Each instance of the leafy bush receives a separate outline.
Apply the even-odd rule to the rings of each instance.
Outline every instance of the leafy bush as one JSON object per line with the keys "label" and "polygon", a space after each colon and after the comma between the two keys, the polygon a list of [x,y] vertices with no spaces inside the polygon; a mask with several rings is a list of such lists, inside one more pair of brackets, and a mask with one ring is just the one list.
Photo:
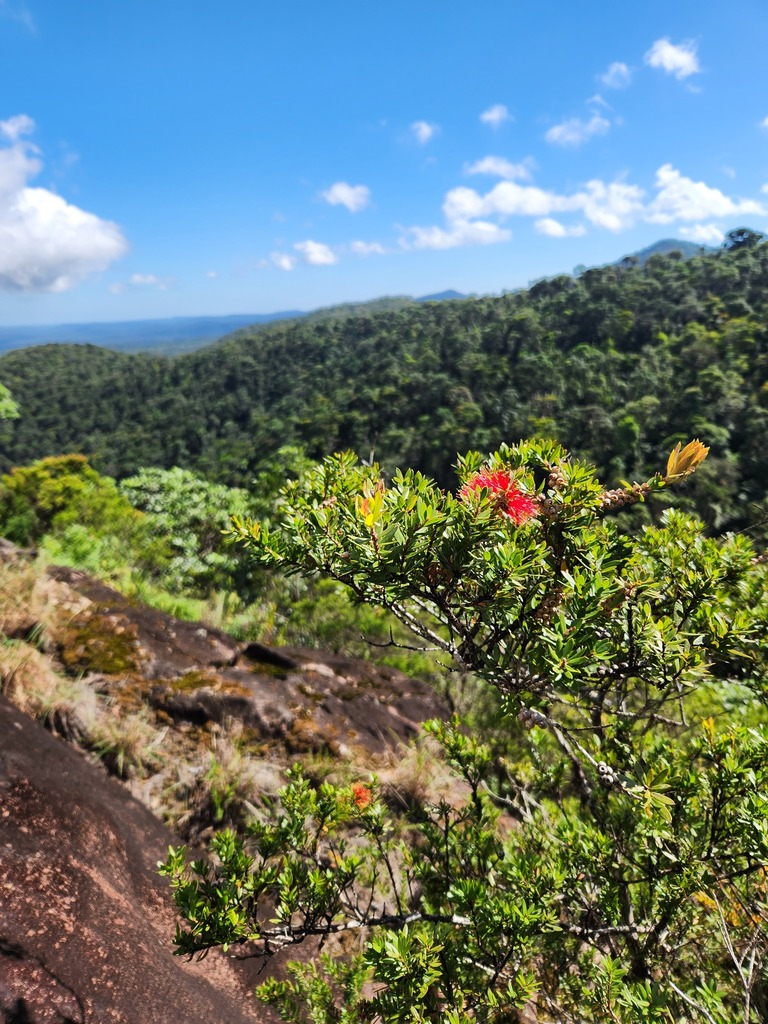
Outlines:
{"label": "leafy bush", "polygon": [[[507,735],[475,736],[460,719],[428,726],[463,785],[465,797],[412,808],[409,820],[398,822],[377,798],[376,784],[316,785],[294,770],[279,803],[241,835],[224,831],[213,841],[216,866],[172,850],[165,868],[186,923],[176,934],[177,950],[189,955],[219,944],[255,942],[267,953],[312,938],[364,933],[364,952],[346,965],[295,966],[289,980],[264,985],[259,994],[292,1021],[516,1021],[525,1006],[541,1022],[744,1022],[767,1019],[768,989],[765,967],[768,912],[768,733],[766,726],[766,565],[742,535],[710,541],[694,519],[672,510],[633,540],[618,530],[613,514],[688,476],[707,453],[698,441],[674,450],[664,475],[606,492],[591,469],[544,440],[502,448],[486,460],[472,452],[458,462],[462,488],[453,496],[416,472],[397,473],[389,483],[347,454],[334,456],[285,490],[285,516],[276,528],[235,519],[235,530],[258,563],[308,575],[322,573],[346,585],[358,600],[385,607],[424,642],[499,691]],[[734,708],[734,693],[750,694],[747,706]]]}
{"label": "leafy bush", "polygon": [[82,455],[73,454],[43,459],[29,466],[15,468],[0,479],[0,522],[4,536],[21,545],[35,545],[47,534],[63,535],[69,530],[73,547],[76,551],[83,543],[82,536],[85,529],[94,537],[110,536],[123,549],[129,544],[138,552],[153,548],[153,539],[143,516],[120,494],[114,481],[97,473]]}

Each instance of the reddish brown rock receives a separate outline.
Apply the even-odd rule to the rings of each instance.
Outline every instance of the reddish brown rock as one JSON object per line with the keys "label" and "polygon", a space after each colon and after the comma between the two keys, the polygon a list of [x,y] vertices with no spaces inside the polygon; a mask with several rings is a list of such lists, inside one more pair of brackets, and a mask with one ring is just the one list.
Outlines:
{"label": "reddish brown rock", "polygon": [[84,573],[56,566],[49,570],[57,581],[70,587],[84,604],[65,631],[58,655],[67,673],[101,677],[100,687],[115,693],[128,680],[144,701],[176,723],[221,724],[233,719],[264,740],[282,739],[291,754],[322,749],[334,754],[358,751],[379,754],[415,737],[425,719],[448,716],[447,706],[429,686],[389,667],[313,649],[293,647],[271,648],[257,643],[241,644],[219,629],[183,621],[132,601]]}
{"label": "reddish brown rock", "polygon": [[186,963],[171,955],[174,913],[166,883],[157,875],[156,862],[164,857],[174,837],[118,783],[106,777],[77,753],[0,697],[0,1009],[7,1024],[247,1024],[272,1018],[254,999],[238,966],[222,955],[212,954],[202,963]]}

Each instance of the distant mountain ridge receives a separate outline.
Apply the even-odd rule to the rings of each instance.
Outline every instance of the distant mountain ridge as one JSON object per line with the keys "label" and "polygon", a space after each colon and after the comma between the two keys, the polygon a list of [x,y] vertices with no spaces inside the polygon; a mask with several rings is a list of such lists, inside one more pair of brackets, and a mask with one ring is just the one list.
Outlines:
{"label": "distant mountain ridge", "polygon": [[0,327],[0,352],[44,344],[59,343],[92,344],[124,352],[152,351],[178,354],[198,348],[243,327],[304,316],[301,311],[282,311],[268,314],[240,314],[224,316],[180,317],[113,322],[98,322],[32,326]]}
{"label": "distant mountain ridge", "polygon": [[470,297],[465,294],[452,289],[449,289],[438,293],[435,293],[420,297],[416,301],[420,303],[434,301],[445,301],[460,300]]}
{"label": "distant mountain ridge", "polygon": [[709,246],[685,240],[673,239],[662,239],[634,253],[630,254],[616,263],[621,263],[625,260],[636,260],[640,265],[644,265],[648,259],[655,255],[667,255],[676,251],[680,252],[684,259],[689,259],[706,253],[715,251],[716,247]]}
{"label": "distant mountain ridge", "polygon": [[31,326],[0,327],[0,353],[28,347],[54,343],[89,344],[127,353],[148,352],[164,355],[178,355],[198,349],[247,328],[293,319],[322,320],[359,314],[374,314],[407,307],[422,302],[464,299],[466,295],[454,290],[446,291],[416,298],[405,296],[384,297],[358,303],[343,303],[310,311],[290,310],[271,313],[194,317],[179,317],[108,322],[94,322]]}

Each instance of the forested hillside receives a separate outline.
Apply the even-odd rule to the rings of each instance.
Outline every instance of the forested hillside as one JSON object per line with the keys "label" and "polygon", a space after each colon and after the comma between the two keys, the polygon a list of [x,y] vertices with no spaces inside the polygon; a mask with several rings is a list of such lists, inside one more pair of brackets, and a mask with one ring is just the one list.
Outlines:
{"label": "forested hillside", "polygon": [[298,444],[313,458],[347,447],[374,456],[390,469],[400,464],[420,468],[446,486],[455,483],[451,466],[455,451],[473,447],[484,451],[526,436],[553,436],[595,464],[606,479],[641,478],[654,471],[677,439],[700,436],[713,450],[691,493],[700,513],[716,528],[744,526],[756,519],[768,486],[768,245],[752,232],[733,232],[725,249],[686,260],[674,254],[587,271],[577,278],[561,276],[501,297],[431,303],[378,313],[275,325],[239,335],[175,360],[113,352],[89,346],[48,346],[10,353],[0,360],[0,376],[21,406],[21,419],[2,426],[2,469],[68,450],[87,453],[96,469],[121,479],[144,466],[184,466],[228,485],[247,485],[282,445]]}

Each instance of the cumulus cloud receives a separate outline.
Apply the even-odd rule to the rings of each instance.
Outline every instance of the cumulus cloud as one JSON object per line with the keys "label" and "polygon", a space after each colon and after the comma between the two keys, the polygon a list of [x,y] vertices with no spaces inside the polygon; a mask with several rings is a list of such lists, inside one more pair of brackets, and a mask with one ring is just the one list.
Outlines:
{"label": "cumulus cloud", "polygon": [[335,183],[320,195],[328,204],[345,206],[351,212],[358,212],[366,208],[370,202],[370,189],[364,185],[353,186],[341,181]]}
{"label": "cumulus cloud", "polygon": [[566,226],[555,219],[551,218],[543,218],[536,221],[534,225],[536,231],[541,234],[555,238],[583,236],[586,231],[585,225]]}
{"label": "cumulus cloud", "polygon": [[666,37],[655,41],[644,57],[645,63],[654,68],[660,69],[675,76],[679,81],[701,71],[696,50],[696,43],[689,40],[676,45]]}
{"label": "cumulus cloud", "polygon": [[446,194],[443,209],[448,220],[495,216],[502,218],[513,216],[526,216],[546,218],[555,213],[580,211],[593,224],[616,232],[631,225],[643,209],[643,191],[636,186],[621,182],[605,183],[596,179],[587,183],[583,189],[570,195],[562,195],[533,186],[523,186],[513,182],[501,182],[483,196],[469,188],[459,187]]}
{"label": "cumulus cloud", "polygon": [[523,186],[513,182],[504,181],[498,184],[483,196],[476,191],[466,187],[457,187],[447,193],[442,207],[447,220],[465,220],[493,215],[502,217],[513,216],[546,216],[553,212],[577,209],[572,198],[558,195],[534,186]]}
{"label": "cumulus cloud", "polygon": [[512,117],[507,107],[502,104],[495,104],[490,107],[479,116],[481,122],[490,126],[497,130],[503,123],[512,119]]}
{"label": "cumulus cloud", "polygon": [[609,66],[606,72],[599,76],[600,82],[608,88],[615,89],[621,89],[625,88],[630,84],[632,76],[632,72],[628,65],[622,62],[613,62]]}
{"label": "cumulus cloud", "polygon": [[656,180],[657,195],[648,208],[646,219],[654,223],[666,224],[677,220],[702,221],[712,218],[765,213],[764,206],[752,200],[732,199],[719,190],[684,176],[670,164],[665,164],[657,171]]}
{"label": "cumulus cloud", "polygon": [[554,144],[564,146],[577,146],[595,136],[607,134],[611,123],[604,117],[598,113],[594,113],[589,120],[585,121],[578,117],[572,118],[550,128],[545,135],[546,140]]}
{"label": "cumulus cloud", "polygon": [[512,236],[510,231],[490,222],[480,221],[454,220],[446,229],[437,226],[423,227],[414,227],[407,229],[401,241],[402,247],[422,250],[427,249],[448,249],[464,246],[493,244],[508,241]]}
{"label": "cumulus cloud", "polygon": [[292,255],[280,252],[274,252],[270,254],[270,259],[273,265],[284,271],[290,271],[294,269],[298,258]]}
{"label": "cumulus cloud", "polygon": [[[534,229],[540,234],[554,238],[576,237],[586,233],[585,223],[570,225],[559,219],[559,214],[577,214],[586,224],[616,233],[629,229],[638,222],[658,223],[693,222],[679,229],[684,237],[707,244],[721,241],[724,233],[710,221],[716,218],[766,214],[765,208],[754,200],[733,198],[712,187],[684,176],[669,163],[657,170],[654,193],[650,198],[639,185],[621,179],[607,182],[600,179],[589,180],[574,191],[564,194],[511,180],[500,181],[485,193],[466,186],[455,187],[446,193],[443,202],[444,226],[417,226],[404,229],[400,244],[405,249],[444,249],[509,241],[512,233],[504,223],[511,217],[534,218]],[[768,195],[768,182],[761,190]]]}
{"label": "cumulus cloud", "polygon": [[586,183],[584,190],[573,195],[572,200],[590,222],[596,226],[615,232],[625,230],[633,225],[642,215],[644,207],[643,199],[644,191],[638,186],[620,181],[606,183],[599,179],[593,179]]}
{"label": "cumulus cloud", "polygon": [[302,256],[306,263],[315,266],[332,265],[338,262],[338,258],[327,244],[310,240],[306,240],[294,244],[293,248],[297,250]]}
{"label": "cumulus cloud", "polygon": [[384,246],[377,242],[353,241],[350,246],[351,251],[360,256],[377,255],[384,255],[387,251]]}
{"label": "cumulus cloud", "polygon": [[501,182],[485,194],[463,186],[452,189],[445,196],[443,211],[448,221],[470,221],[478,218],[524,216],[547,219],[554,213],[579,212],[593,225],[615,232],[626,230],[639,220],[664,224],[680,221],[702,222],[715,218],[765,214],[765,208],[755,200],[731,198],[717,189],[684,176],[669,164],[665,164],[657,171],[655,184],[656,195],[650,202],[646,202],[644,190],[637,185],[623,181],[605,182],[599,179],[590,180],[578,190],[568,195],[510,181]]}
{"label": "cumulus cloud", "polygon": [[680,227],[679,232],[683,237],[692,241],[707,245],[716,244],[720,244],[724,239],[724,232],[714,224],[698,224],[691,226]]}
{"label": "cumulus cloud", "polygon": [[421,120],[412,123],[411,130],[417,142],[422,145],[428,143],[439,131],[439,125],[433,124]]}
{"label": "cumulus cloud", "polygon": [[0,289],[10,291],[43,291],[60,292],[70,289],[90,275],[104,269],[127,251],[127,244],[118,226],[67,202],[58,195],[46,189],[30,186],[29,181],[43,169],[39,149],[23,138],[34,131],[34,122],[24,113],[0,122],[0,137],[8,143],[0,149]]}
{"label": "cumulus cloud", "polygon": [[512,180],[516,179],[527,180],[531,177],[530,165],[532,161],[528,160],[518,163],[513,163],[501,157],[495,156],[488,156],[464,168],[467,175],[487,175]]}

